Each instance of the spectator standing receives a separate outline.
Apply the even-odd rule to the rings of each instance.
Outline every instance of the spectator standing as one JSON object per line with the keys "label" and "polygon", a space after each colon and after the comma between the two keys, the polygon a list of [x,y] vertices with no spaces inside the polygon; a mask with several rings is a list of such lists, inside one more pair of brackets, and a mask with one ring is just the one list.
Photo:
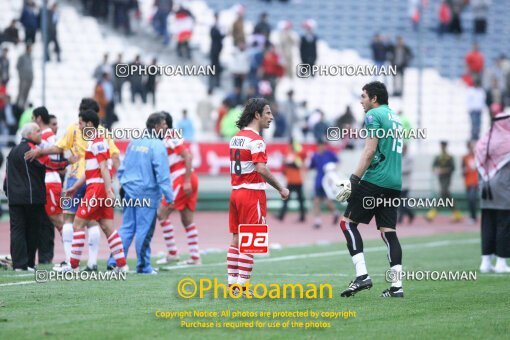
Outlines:
{"label": "spectator standing", "polygon": [[290,89],[287,93],[287,100],[281,104],[281,113],[285,116],[287,123],[288,131],[287,135],[291,138],[296,138],[296,134],[299,121],[298,112],[298,105],[294,99],[294,91]]}
{"label": "spectator standing", "polygon": [[112,74],[112,65],[109,64],[108,60],[109,56],[106,52],[103,56],[103,60],[95,69],[93,75],[96,81],[101,81],[104,73]]}
{"label": "spectator standing", "polygon": [[443,36],[441,35],[449,32],[452,16],[451,9],[449,5],[446,0],[441,0],[441,4],[440,4],[438,16],[439,22],[438,32],[439,36]]}
{"label": "spectator standing", "polygon": [[19,88],[17,102],[17,107],[24,108],[30,92],[32,86],[33,78],[33,65],[31,53],[32,53],[32,46],[29,44],[27,44],[25,53],[19,56],[17,63],[17,67],[19,78]]}
{"label": "spectator standing", "polygon": [[188,117],[188,113],[186,109],[185,108],[182,112],[182,117],[180,121],[178,123],[176,127],[179,129],[182,129],[183,135],[184,140],[190,142],[196,141],[195,140],[195,129],[193,121]]}
{"label": "spectator standing", "polygon": [[264,12],[260,14],[259,20],[256,24],[254,28],[253,34],[256,35],[263,37],[263,40],[260,40],[264,43],[269,40],[270,35],[271,31],[271,27],[268,22],[268,16],[267,12]]}
{"label": "spectator standing", "polygon": [[5,48],[2,48],[2,54],[0,58],[0,82],[1,82],[6,85],[8,84],[10,77],[10,72],[9,67],[10,69],[10,64],[8,56],[8,51],[9,51],[7,47],[3,47]]}
{"label": "spectator standing", "polygon": [[475,157],[474,152],[474,141],[468,141],[467,144],[468,154],[463,157],[462,162],[462,170],[464,179],[464,183],[466,188],[466,194],[467,198],[471,224],[475,224],[477,221],[477,211],[478,189],[478,175],[476,167]]}
{"label": "spectator standing", "polygon": [[[119,27],[124,29],[124,33],[127,35],[131,35],[131,24],[129,14],[131,7],[135,4],[130,0],[112,0],[113,5],[114,17],[114,29],[118,29]],[[108,8],[108,2],[101,1],[105,7]],[[107,16],[105,14],[105,19]]]}
{"label": "spectator standing", "polygon": [[474,43],[470,52],[466,54],[465,59],[466,64],[470,73],[472,74],[473,80],[480,79],[484,68],[484,58],[483,54],[479,51],[479,47],[477,43]]}
{"label": "spectator standing", "polygon": [[301,60],[303,64],[307,64],[311,66],[315,65],[317,58],[317,43],[318,39],[313,30],[315,25],[313,20],[307,20],[303,23],[303,27],[305,31],[301,38],[300,45],[300,54]]}
{"label": "spectator standing", "polygon": [[39,26],[39,22],[37,10],[34,0],[29,0],[24,3],[21,16],[20,18],[20,22],[24,28],[25,36],[25,42],[28,44],[32,44],[35,42],[35,38],[38,26]]}
{"label": "spectator standing", "polygon": [[481,121],[481,114],[486,104],[486,94],[484,89],[480,85],[480,81],[476,80],[474,87],[467,88],[467,106],[471,121],[471,140],[478,140],[480,131]]}
{"label": "spectator standing", "polygon": [[[106,119],[106,113],[107,101],[104,89],[102,85],[103,79],[102,79],[98,81],[97,81],[94,88],[94,99],[97,103],[99,107],[99,111],[97,113],[101,123],[103,125]],[[102,74],[106,76],[106,73]]]}
{"label": "spectator standing", "polygon": [[105,128],[110,129],[115,121],[119,121],[115,114],[114,93],[114,86],[110,74],[104,72],[100,85],[103,91],[105,103],[104,112],[103,124]]}
{"label": "spectator standing", "polygon": [[[144,90],[143,82],[143,78],[141,74],[142,73],[135,72],[129,75],[129,79],[131,87],[131,97],[132,103],[135,103],[135,99],[136,95],[140,96],[143,103],[145,104],[146,102],[146,98]],[[138,65],[140,67],[142,66],[139,55],[137,55],[134,60],[130,65],[130,67],[134,65]]]}
{"label": "spectator standing", "polygon": [[238,46],[233,48],[232,60],[230,64],[230,70],[233,76],[233,86],[241,89],[242,90],[244,82],[250,70],[250,58],[248,52],[247,52],[244,44],[240,43]]}
{"label": "spectator standing", "polygon": [[264,52],[260,45],[258,41],[254,40],[248,51],[249,58],[250,64],[250,70],[248,75],[249,83],[250,87],[257,88],[259,82],[261,78],[262,69],[262,65],[264,58]]}
{"label": "spectator standing", "polygon": [[372,43],[371,42],[372,57],[377,68],[380,69],[385,63],[387,59],[387,47],[384,43],[380,35],[375,33]]}
{"label": "spectator standing", "polygon": [[450,31],[451,33],[460,35],[463,31],[461,19],[461,13],[465,5],[465,0],[449,0],[452,14],[452,18],[450,26]]}
{"label": "spectator standing", "polygon": [[274,100],[274,95],[276,91],[276,87],[279,79],[284,75],[284,69],[281,63],[281,59],[274,46],[274,45],[268,42],[266,45],[266,49],[264,54],[264,58],[262,63],[264,79],[265,80],[269,81],[272,91],[270,98]]}
{"label": "spectator standing", "polygon": [[170,36],[168,28],[168,19],[169,15],[172,11],[173,7],[173,0],[156,0],[156,6],[157,10],[153,17],[152,24],[155,30],[159,36],[163,37],[163,44],[168,45],[170,41]]}
{"label": "spectator standing", "polygon": [[45,47],[45,55],[46,61],[50,61],[49,44],[53,42],[54,46],[54,50],[56,54],[58,63],[61,59],[60,55],[61,51],[60,46],[58,41],[57,28],[60,15],[58,8],[58,4],[54,3],[51,8],[47,10],[47,14],[46,18],[47,22],[47,39]]}
{"label": "spectator standing", "polygon": [[244,28],[244,17],[245,11],[244,6],[240,5],[239,4],[237,10],[236,8],[237,17],[233,24],[232,31],[233,40],[234,46],[239,46],[239,44],[246,44],[246,40]]}
{"label": "spectator standing", "polygon": [[185,8],[181,5],[175,14],[174,32],[176,36],[177,42],[177,53],[179,57],[184,58],[192,60],[190,43],[194,26],[194,18],[192,14],[189,10]]}
{"label": "spectator standing", "polygon": [[507,70],[505,70],[505,62],[503,56],[499,56],[499,57],[495,59],[492,65],[484,71],[484,81],[483,83],[485,88],[488,88],[492,86],[492,81],[496,78],[499,88],[504,92],[507,90],[506,85]]}
{"label": "spectator standing", "polygon": [[211,44],[210,51],[210,61],[215,70],[214,74],[210,76],[209,83],[209,88],[211,91],[216,87],[221,87],[221,79],[222,67],[220,62],[220,58],[221,52],[223,48],[223,40],[225,36],[222,31],[219,24],[219,13],[215,11],[214,18],[214,23],[210,31]]}
{"label": "spectator standing", "polygon": [[326,139],[327,130],[329,126],[329,125],[325,120],[324,113],[320,110],[318,110],[319,114],[319,121],[316,122],[313,126],[313,134],[316,142],[318,143],[321,141],[325,141]]}
{"label": "spectator standing", "polygon": [[206,96],[205,96],[200,100],[198,102],[196,111],[201,123],[201,130],[204,132],[209,132],[213,131],[214,127],[212,114],[214,110],[214,105],[213,105],[211,96],[213,90],[209,89]]}
{"label": "spectator standing", "polygon": [[3,35],[3,41],[12,43],[15,45],[19,43],[20,41],[19,35],[19,31],[17,27],[17,20],[13,19],[8,27],[4,30]]}
{"label": "spectator standing", "polygon": [[293,78],[295,74],[295,68],[293,54],[294,56],[294,50],[297,46],[297,42],[296,33],[292,29],[292,23],[289,21],[284,21],[282,24],[282,28],[280,32],[279,42],[279,46],[283,60],[282,61],[285,66],[285,75],[290,78]]}
{"label": "spectator standing", "polygon": [[474,34],[486,34],[487,28],[487,21],[489,9],[490,3],[491,5],[491,0],[470,0],[470,4],[472,7],[474,22]]}
{"label": "spectator standing", "polygon": [[498,82],[497,78],[492,78],[491,84],[489,89],[487,90],[486,95],[486,103],[490,110],[494,110],[495,106],[499,108],[498,112],[502,111],[504,107],[504,93],[501,88]]}
{"label": "spectator standing", "polygon": [[18,122],[14,113],[13,107],[10,95],[4,95],[4,100],[0,99],[0,114],[1,114],[7,129],[8,138],[7,147],[11,147],[15,146],[16,133],[18,129]]}
{"label": "spectator standing", "polygon": [[113,74],[114,93],[115,101],[118,103],[122,103],[122,88],[126,80],[126,77],[121,77],[117,74],[119,66],[124,64],[122,58],[123,60],[123,56],[121,52],[120,54],[119,52],[117,60],[113,65],[113,70],[116,70]]}
{"label": "spectator standing", "polygon": [[409,65],[413,57],[413,54],[410,48],[405,43],[402,37],[398,36],[397,38],[396,45],[391,48],[391,65],[395,65],[397,69],[397,73],[394,79],[394,89],[393,91],[395,96],[401,96],[404,86],[405,70]]}
{"label": "spectator standing", "polygon": [[[158,76],[156,74],[152,73],[153,74],[148,74],[145,81],[144,88],[145,96],[147,97],[150,93],[152,96],[152,100],[153,106],[156,106],[156,92],[157,78]],[[157,59],[153,58],[151,65],[157,65]]]}

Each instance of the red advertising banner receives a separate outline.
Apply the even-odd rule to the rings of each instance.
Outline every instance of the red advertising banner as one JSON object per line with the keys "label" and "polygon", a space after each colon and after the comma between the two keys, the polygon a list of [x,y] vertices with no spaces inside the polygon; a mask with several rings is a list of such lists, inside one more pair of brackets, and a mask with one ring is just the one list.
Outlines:
{"label": "red advertising banner", "polygon": [[[230,159],[228,142],[206,142],[202,143],[197,143],[187,144],[193,156],[193,166],[196,173],[201,174],[215,175],[222,174],[230,174]],[[288,143],[269,143],[266,149],[268,156],[268,167],[275,172],[281,172],[286,154],[289,147]],[[302,147],[308,158],[316,149],[316,144],[303,144]],[[122,141],[118,140],[114,143],[120,148],[122,154],[124,154],[129,141]]]}

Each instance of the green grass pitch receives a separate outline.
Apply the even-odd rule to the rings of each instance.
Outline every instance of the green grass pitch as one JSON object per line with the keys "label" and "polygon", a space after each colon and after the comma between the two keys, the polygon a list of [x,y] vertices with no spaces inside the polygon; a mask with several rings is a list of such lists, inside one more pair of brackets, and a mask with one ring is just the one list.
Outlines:
{"label": "green grass pitch", "polygon": [[[65,339],[73,338],[106,339],[120,338],[225,339],[235,337],[243,339],[280,339],[401,338],[472,338],[507,339],[510,332],[510,275],[478,274],[476,281],[404,281],[405,299],[384,299],[379,297],[381,291],[389,286],[385,281],[384,274],[388,267],[384,243],[375,240],[365,242],[367,266],[375,287],[348,299],[340,297],[340,291],[345,288],[354,275],[352,263],[343,243],[320,246],[294,247],[272,252],[270,257],[256,258],[252,283],[330,283],[333,287],[333,298],[309,300],[294,299],[280,300],[214,299],[208,295],[203,299],[182,299],[176,292],[178,281],[183,278],[216,278],[223,283],[225,279],[225,253],[204,255],[204,266],[162,272],[158,275],[148,276],[129,274],[126,281],[86,281],[33,283],[34,277],[7,271],[0,271],[0,339],[50,338]],[[181,329],[179,319],[157,319],[155,311],[220,311],[228,309],[235,311],[356,311],[356,318],[330,320],[320,319],[331,323],[329,329],[224,329]],[[423,238],[402,238],[404,270],[472,271],[478,269],[480,252],[479,234],[467,233]],[[189,319],[185,320],[218,321],[232,321],[225,318],[213,319]],[[280,318],[272,321],[302,320]],[[253,321],[248,318],[234,321]]]}

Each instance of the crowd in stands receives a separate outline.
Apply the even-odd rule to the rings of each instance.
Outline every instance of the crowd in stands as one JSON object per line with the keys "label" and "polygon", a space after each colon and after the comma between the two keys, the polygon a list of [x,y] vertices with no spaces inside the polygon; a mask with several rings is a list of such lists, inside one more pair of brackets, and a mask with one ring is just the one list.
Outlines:
{"label": "crowd in stands", "polygon": [[510,61],[506,55],[502,54],[499,56],[487,67],[485,58],[477,43],[473,43],[472,50],[466,54],[465,58],[466,72],[462,78],[466,85],[469,87],[466,96],[467,109],[470,117],[471,125],[471,129],[470,140],[479,140],[481,122],[481,114],[487,109],[492,116],[504,111],[506,107],[510,107]]}

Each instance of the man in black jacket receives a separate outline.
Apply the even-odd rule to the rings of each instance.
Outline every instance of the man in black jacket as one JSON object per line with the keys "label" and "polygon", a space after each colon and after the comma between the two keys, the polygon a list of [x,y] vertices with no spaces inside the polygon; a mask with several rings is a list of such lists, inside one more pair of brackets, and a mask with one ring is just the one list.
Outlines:
{"label": "man in black jacket", "polygon": [[211,65],[215,67],[215,73],[210,76],[209,83],[209,90],[212,91],[216,87],[220,87],[221,77],[222,70],[220,60],[220,56],[223,46],[223,40],[225,36],[222,32],[219,25],[219,14],[217,11],[214,15],[215,21],[213,25],[210,30],[211,45],[210,52],[210,57]]}
{"label": "man in black jacket", "polygon": [[[22,142],[13,148],[7,158],[7,173],[4,185],[4,190],[7,196],[9,205],[11,240],[10,246],[13,269],[18,270],[29,270],[35,266],[35,255],[39,245],[39,263],[50,263],[53,256],[53,243],[54,233],[53,226],[46,214],[45,209],[46,198],[45,179],[46,166],[43,161],[25,161],[24,154],[41,142],[42,137],[40,127],[35,123],[27,123],[22,130]],[[39,244],[41,237],[46,241]]]}

